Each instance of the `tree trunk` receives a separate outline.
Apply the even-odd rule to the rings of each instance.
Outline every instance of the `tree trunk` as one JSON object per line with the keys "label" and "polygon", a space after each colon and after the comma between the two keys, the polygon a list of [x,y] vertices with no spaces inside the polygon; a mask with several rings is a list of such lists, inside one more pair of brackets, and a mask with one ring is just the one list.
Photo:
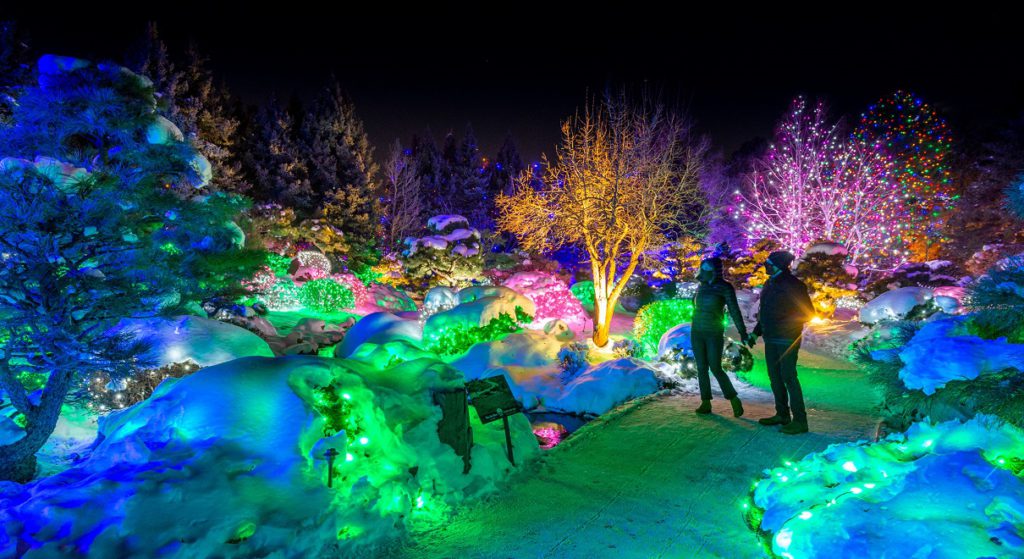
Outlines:
{"label": "tree trunk", "polygon": [[26,435],[13,443],[0,446],[0,481],[11,481],[22,483],[30,481],[35,475],[37,461],[36,454],[46,442],[54,431],[61,409],[70,386],[69,375],[65,372],[52,372],[44,390],[39,404],[27,414]]}
{"label": "tree trunk", "polygon": [[601,301],[595,298],[594,315],[594,329],[593,342],[598,347],[603,347],[608,343],[610,331],[612,314],[608,306],[608,301],[602,297]]}

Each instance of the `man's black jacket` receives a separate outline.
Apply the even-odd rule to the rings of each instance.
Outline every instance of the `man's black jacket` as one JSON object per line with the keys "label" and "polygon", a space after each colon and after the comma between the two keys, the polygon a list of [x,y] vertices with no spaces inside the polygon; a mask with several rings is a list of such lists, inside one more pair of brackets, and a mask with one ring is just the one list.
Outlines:
{"label": "man's black jacket", "polygon": [[804,324],[816,315],[805,284],[786,269],[771,278],[765,283],[760,296],[760,307],[758,322],[753,331],[754,335],[763,335],[766,341],[792,342],[801,338]]}

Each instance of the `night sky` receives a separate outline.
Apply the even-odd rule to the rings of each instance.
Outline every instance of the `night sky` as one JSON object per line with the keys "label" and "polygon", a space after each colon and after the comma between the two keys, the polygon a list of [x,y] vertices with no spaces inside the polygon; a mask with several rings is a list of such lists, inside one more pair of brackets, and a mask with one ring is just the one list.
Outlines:
{"label": "night sky", "polygon": [[472,123],[485,154],[493,154],[508,131],[514,136],[525,159],[534,161],[557,141],[559,122],[592,93],[612,87],[645,85],[688,112],[717,148],[727,154],[751,138],[766,137],[794,94],[826,97],[835,113],[855,115],[880,96],[898,88],[909,88],[941,109],[961,135],[997,128],[1024,113],[1023,49],[1005,14],[893,17],[886,14],[865,13],[856,18],[807,24],[747,14],[741,21],[738,6],[715,17],[683,21],[660,12],[610,14],[598,21],[567,13],[554,15],[508,4],[503,15],[460,12],[402,13],[359,15],[347,21],[293,2],[279,4],[277,13],[258,13],[249,7],[218,15],[192,10],[173,18],[161,13],[131,19],[84,21],[75,17],[57,21],[29,14],[5,14],[29,30],[34,50],[117,61],[143,33],[146,19],[156,20],[173,52],[194,39],[232,91],[255,104],[274,92],[285,98],[293,92],[307,98],[334,73],[352,98],[380,154],[395,137],[407,141],[411,135],[429,128],[440,143],[445,132]]}

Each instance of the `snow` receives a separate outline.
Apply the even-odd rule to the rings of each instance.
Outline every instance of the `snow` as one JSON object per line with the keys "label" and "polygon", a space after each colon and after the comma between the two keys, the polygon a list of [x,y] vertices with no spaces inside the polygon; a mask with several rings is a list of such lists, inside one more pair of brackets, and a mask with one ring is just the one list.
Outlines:
{"label": "snow", "polygon": [[[102,557],[147,556],[212,557],[296,556],[372,556],[375,544],[395,538],[406,528],[440,523],[452,505],[492,492],[513,470],[506,460],[501,422],[482,425],[471,411],[474,442],[471,472],[463,475],[463,461],[436,437],[441,411],[431,403],[431,390],[461,387],[462,375],[433,360],[416,360],[378,371],[350,361],[305,357],[276,358],[248,358],[205,369],[182,379],[163,383],[149,400],[100,420],[101,439],[87,459],[63,473],[25,485],[0,482],[0,554],[51,557],[75,555]],[[343,391],[355,432],[325,436],[325,417],[315,411],[318,386]],[[526,417],[519,415],[510,418],[517,458],[523,464],[539,450]],[[341,448],[333,490],[326,487],[325,449]]]}
{"label": "snow", "polygon": [[270,357],[274,355],[269,345],[257,335],[241,327],[216,320],[195,316],[179,316],[174,318],[128,319],[122,320],[112,331],[132,331],[138,338],[149,343],[151,347],[141,358],[153,361],[158,367],[191,359],[201,366],[206,367],[249,356],[259,356]]}
{"label": "snow", "polygon": [[348,357],[354,353],[360,345],[368,343],[381,344],[399,340],[407,342],[414,346],[418,346],[422,338],[423,329],[417,320],[403,318],[388,312],[378,312],[366,316],[361,319],[349,330],[340,344],[336,347],[334,355],[338,357]]}
{"label": "snow", "polygon": [[663,334],[659,341],[657,356],[662,357],[668,352],[672,350],[680,350],[689,355],[693,355],[691,340],[691,323],[684,323],[675,326]]}
{"label": "snow", "polygon": [[41,56],[37,64],[38,70],[41,75],[54,76],[71,72],[75,70],[85,68],[90,66],[91,62],[87,60],[67,56],[63,56],[48,54]]}
{"label": "snow", "polygon": [[927,287],[902,287],[884,293],[865,304],[860,310],[859,315],[860,321],[866,324],[874,324],[882,320],[894,320],[903,318],[916,307],[932,300],[933,296],[932,289]]}
{"label": "snow", "polygon": [[453,308],[434,314],[427,319],[424,330],[438,332],[447,327],[457,324],[467,325],[471,327],[482,327],[503,314],[515,318],[517,306],[531,316],[535,314],[536,310],[532,301],[510,289],[501,287],[489,286],[477,286],[463,289],[458,292],[458,299],[460,304]]}
{"label": "snow", "polygon": [[949,558],[958,557],[1020,557],[1024,552],[1024,533],[1020,519],[1024,518],[1024,483],[1011,472],[1011,458],[1019,456],[1024,445],[1024,433],[989,416],[979,416],[965,423],[953,421],[933,426],[923,422],[913,425],[906,434],[893,435],[877,443],[863,442],[833,445],[802,460],[768,470],[753,492],[753,505],[764,513],[757,528],[767,532],[773,556],[806,558],[861,557]]}
{"label": "snow", "polygon": [[465,245],[457,245],[452,251],[453,254],[456,254],[467,258],[479,254],[479,248],[475,247],[468,247]]}
{"label": "snow", "polygon": [[468,380],[504,374],[516,399],[522,403],[525,409],[530,410],[543,406],[546,401],[556,399],[562,390],[561,369],[558,359],[558,353],[564,344],[554,336],[533,329],[519,333],[510,334],[497,341],[474,344],[465,355],[452,362],[451,366],[462,372]]}
{"label": "snow", "polygon": [[149,144],[168,145],[184,141],[184,136],[180,129],[172,122],[165,117],[157,115],[154,122],[147,127],[146,134],[146,139]]}
{"label": "snow", "polygon": [[0,172],[9,172],[22,171],[33,166],[37,172],[49,178],[59,189],[65,189],[89,176],[89,172],[84,168],[78,167],[51,157],[41,156],[36,156],[33,162],[26,159],[7,157],[0,159]]}
{"label": "snow", "polygon": [[654,393],[659,389],[658,376],[654,369],[642,361],[631,358],[623,358],[604,362],[588,369],[566,385],[557,399],[545,402],[546,410],[578,414],[600,415],[627,401]]}
{"label": "snow", "polygon": [[212,179],[212,166],[205,156],[199,153],[195,153],[188,162],[191,170],[189,182],[193,188],[198,189],[202,188],[208,185]]}
{"label": "snow", "polygon": [[479,233],[474,229],[459,228],[461,229],[456,229],[442,236],[446,240],[451,243],[458,242],[466,239],[479,237]]}
{"label": "snow", "polygon": [[465,217],[458,215],[438,215],[428,219],[427,225],[432,231],[441,232],[454,225],[464,225],[468,228],[469,223]]}
{"label": "snow", "polygon": [[976,336],[968,335],[962,317],[926,322],[898,354],[904,365],[898,375],[908,389],[919,389],[929,396],[952,380],[972,380],[983,374],[1011,368],[1024,372],[1024,345],[1008,343],[1005,338],[986,340]]}
{"label": "snow", "polygon": [[456,291],[444,286],[435,286],[428,290],[424,298],[424,306],[439,309],[449,309],[457,305],[459,301]]}
{"label": "snow", "polygon": [[810,246],[805,250],[804,254],[820,253],[830,256],[835,256],[840,255],[844,256],[848,254],[847,248],[843,244],[832,242],[822,242]]}

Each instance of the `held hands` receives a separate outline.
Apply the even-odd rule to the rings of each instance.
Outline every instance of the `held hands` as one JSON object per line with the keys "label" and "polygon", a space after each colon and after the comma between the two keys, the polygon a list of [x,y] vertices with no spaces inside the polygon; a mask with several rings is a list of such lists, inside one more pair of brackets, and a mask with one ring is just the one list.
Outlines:
{"label": "held hands", "polygon": [[747,335],[748,336],[744,339],[744,343],[750,348],[752,348],[756,345],[757,339],[757,335],[751,333]]}

